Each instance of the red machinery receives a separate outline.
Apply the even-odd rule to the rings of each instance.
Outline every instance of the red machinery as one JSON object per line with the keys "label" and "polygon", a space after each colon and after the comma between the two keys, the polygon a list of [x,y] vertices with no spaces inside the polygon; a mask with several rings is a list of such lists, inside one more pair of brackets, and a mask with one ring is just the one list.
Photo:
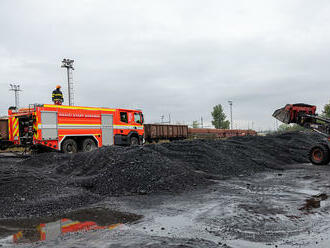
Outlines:
{"label": "red machinery", "polygon": [[329,144],[330,138],[330,119],[319,116],[316,113],[316,106],[300,103],[298,104],[288,104],[283,108],[277,110],[273,113],[273,117],[274,117],[282,122],[287,124],[294,123],[324,135],[326,137],[325,142],[320,143],[311,148],[309,154],[309,158],[312,163],[318,165],[327,165],[330,161],[330,148]]}
{"label": "red machinery", "polygon": [[117,145],[142,144],[144,132],[143,123],[143,113],[139,110],[102,108],[52,105],[44,104],[46,105],[32,105],[28,108],[19,109],[18,111],[11,109],[8,110],[8,141],[17,146],[34,147],[46,147],[62,151],[68,153],[73,153],[79,151],[89,151],[99,147],[115,144]]}

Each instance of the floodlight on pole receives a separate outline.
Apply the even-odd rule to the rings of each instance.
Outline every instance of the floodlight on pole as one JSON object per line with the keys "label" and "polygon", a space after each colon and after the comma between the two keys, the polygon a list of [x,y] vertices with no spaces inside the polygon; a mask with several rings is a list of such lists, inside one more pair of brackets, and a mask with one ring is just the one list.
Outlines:
{"label": "floodlight on pole", "polygon": [[19,92],[22,91],[19,84],[10,84],[10,91],[14,91],[15,97],[15,108],[18,109],[19,109]]}
{"label": "floodlight on pole", "polygon": [[63,58],[61,67],[67,69],[67,73],[68,89],[68,100],[69,106],[73,106],[74,104],[73,97],[74,99],[73,86],[73,79],[72,72],[74,69],[73,64],[74,60],[70,59],[64,59]]}
{"label": "floodlight on pole", "polygon": [[231,122],[230,120],[231,128],[232,130],[233,128],[233,122],[232,113],[232,109],[233,101],[231,100],[228,101],[230,108],[230,116]]}

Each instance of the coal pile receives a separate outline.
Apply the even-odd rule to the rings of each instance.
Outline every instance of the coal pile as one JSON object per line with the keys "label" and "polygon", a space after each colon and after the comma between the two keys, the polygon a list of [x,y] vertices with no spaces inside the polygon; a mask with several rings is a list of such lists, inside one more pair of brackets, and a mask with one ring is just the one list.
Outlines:
{"label": "coal pile", "polygon": [[308,162],[307,154],[310,147],[320,140],[320,136],[310,133],[295,132],[263,137],[237,137],[226,140],[190,140],[131,147],[104,147],[92,152],[70,155],[55,153],[41,154],[17,163],[9,163],[1,162],[0,181],[0,204],[4,206],[0,212],[0,216],[8,216],[46,214],[50,214],[55,211],[63,211],[69,208],[75,208],[99,201],[105,197],[138,194],[147,194],[161,192],[179,192],[199,186],[209,185],[220,179],[241,175],[249,175],[259,172],[272,169],[285,169],[286,165],[291,164]]}

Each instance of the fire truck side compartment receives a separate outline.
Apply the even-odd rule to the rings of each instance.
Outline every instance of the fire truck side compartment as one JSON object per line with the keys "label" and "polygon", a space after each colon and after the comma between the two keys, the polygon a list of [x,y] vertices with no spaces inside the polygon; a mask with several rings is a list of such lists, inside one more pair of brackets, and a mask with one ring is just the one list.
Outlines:
{"label": "fire truck side compartment", "polygon": [[58,129],[57,112],[53,111],[41,111],[41,121],[42,139],[45,140],[57,140],[58,138]]}
{"label": "fire truck side compartment", "polygon": [[101,115],[101,119],[102,127],[101,125],[102,133],[102,145],[105,146],[113,145],[113,115],[111,114],[103,114]]}

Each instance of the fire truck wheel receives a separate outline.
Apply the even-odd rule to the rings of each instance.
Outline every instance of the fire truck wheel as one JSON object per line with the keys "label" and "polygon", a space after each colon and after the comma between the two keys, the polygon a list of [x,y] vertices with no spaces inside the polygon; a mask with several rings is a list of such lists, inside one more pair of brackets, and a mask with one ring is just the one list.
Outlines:
{"label": "fire truck wheel", "polygon": [[95,150],[97,148],[95,143],[92,139],[88,138],[84,140],[82,146],[84,152],[87,152]]}
{"label": "fire truck wheel", "polygon": [[329,163],[330,159],[328,146],[323,144],[320,144],[315,146],[310,150],[309,155],[310,162],[314,164],[315,165],[325,165]]}
{"label": "fire truck wheel", "polygon": [[77,144],[73,139],[66,139],[62,144],[62,151],[65,153],[76,153],[78,151]]}
{"label": "fire truck wheel", "polygon": [[139,145],[139,142],[138,138],[133,136],[133,137],[130,138],[130,145]]}

